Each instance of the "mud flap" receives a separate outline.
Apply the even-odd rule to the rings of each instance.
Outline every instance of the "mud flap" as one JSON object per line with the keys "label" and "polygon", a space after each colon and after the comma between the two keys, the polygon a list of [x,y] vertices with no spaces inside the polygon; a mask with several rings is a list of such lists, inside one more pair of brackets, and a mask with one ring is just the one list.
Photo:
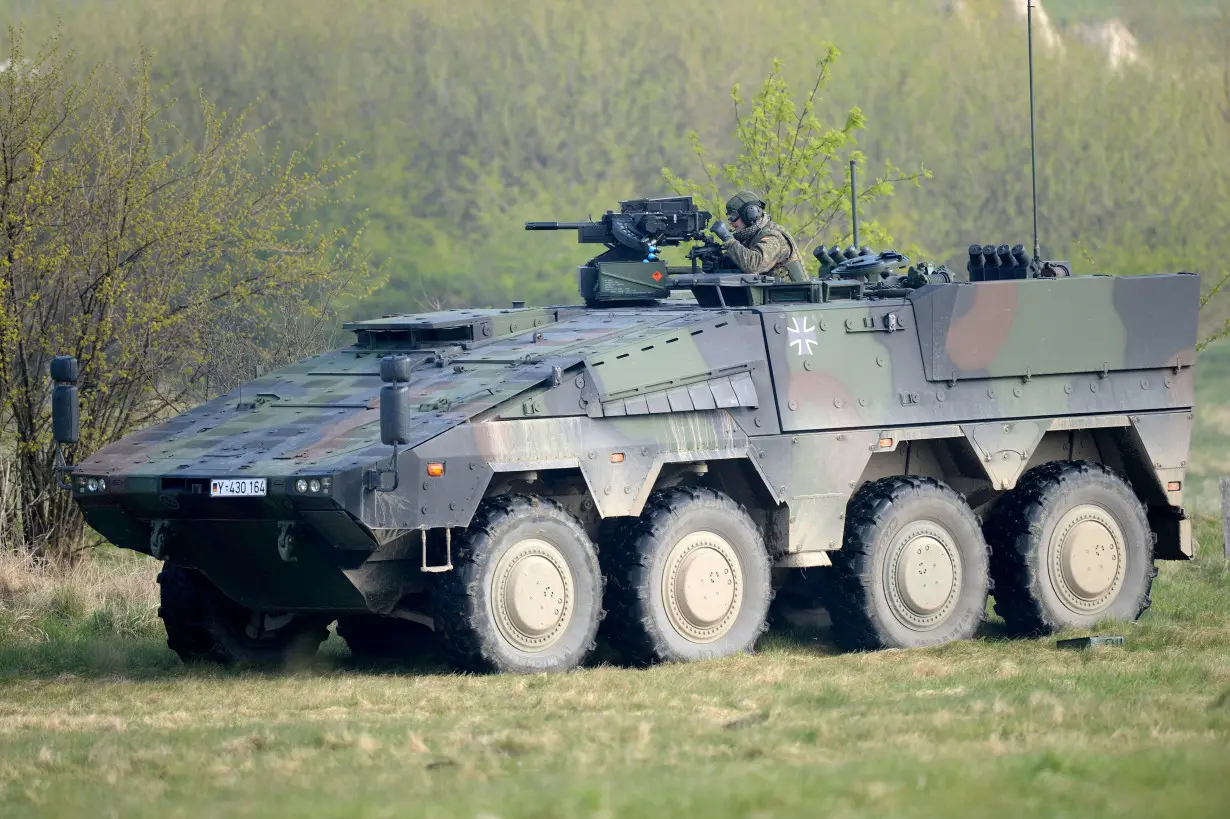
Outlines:
{"label": "mud flap", "polygon": [[1156,537],[1154,548],[1154,558],[1165,560],[1189,560],[1195,558],[1195,547],[1192,531],[1191,522],[1180,507],[1151,507],[1148,512],[1149,525]]}

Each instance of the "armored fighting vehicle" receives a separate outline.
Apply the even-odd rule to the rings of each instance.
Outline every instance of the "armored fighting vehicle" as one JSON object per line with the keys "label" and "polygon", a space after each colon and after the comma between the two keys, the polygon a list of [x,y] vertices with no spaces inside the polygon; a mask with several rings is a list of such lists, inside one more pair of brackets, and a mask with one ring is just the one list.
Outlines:
{"label": "armored fighting vehicle", "polygon": [[[721,249],[704,238],[709,215],[686,197],[627,201],[595,222],[527,224],[527,229],[569,229],[604,251],[578,268],[583,305],[450,310],[353,322],[353,344],[299,362],[99,450],[63,472],[88,524],[114,544],[163,559],[161,611],[170,645],[184,660],[275,661],[319,645],[332,621],[357,654],[409,652],[434,635],[457,668],[525,671],[573,669],[591,652],[600,626],[629,662],[684,661],[750,651],[763,631],[774,591],[800,572],[831,615],[835,640],[849,649],[926,646],[974,636],[992,589],[997,611],[1014,633],[1033,634],[1140,616],[1149,605],[1155,559],[1188,559],[1193,544],[1182,504],[1191,425],[1199,278],[1185,273],[1137,276],[1073,275],[1065,264],[1039,261],[1003,246],[972,246],[967,281],[897,254],[819,248],[820,270],[803,281],[772,280],[723,267]],[[55,361],[57,440],[75,442],[75,361]],[[686,265],[667,265],[658,250],[691,244]]]}

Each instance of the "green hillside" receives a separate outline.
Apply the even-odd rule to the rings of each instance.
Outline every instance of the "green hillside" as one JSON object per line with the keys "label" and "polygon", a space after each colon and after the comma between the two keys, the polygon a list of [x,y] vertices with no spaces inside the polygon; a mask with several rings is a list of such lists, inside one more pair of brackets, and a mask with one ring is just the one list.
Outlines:
{"label": "green hillside", "polygon": [[[666,193],[660,169],[699,175],[685,136],[691,128],[718,152],[732,152],[730,86],[754,90],[777,56],[801,97],[826,40],[843,51],[820,111],[832,122],[856,104],[869,118],[861,143],[873,171],[885,160],[935,173],[921,189],[904,189],[866,215],[888,226],[897,243],[958,264],[969,242],[1028,242],[1030,227],[1024,31],[997,12],[972,24],[934,4],[891,0],[784,0],[761,14],[729,0],[619,5],[582,0],[505,4],[482,0],[426,0],[397,4],[355,0],[132,0],[122,3],[93,0],[9,1],[7,19],[24,21],[32,42],[51,30],[57,15],[82,68],[103,57],[127,65],[143,44],[156,50],[155,77],[180,101],[173,114],[191,136],[198,94],[233,110],[252,104],[257,119],[267,122],[266,145],[337,147],[364,156],[347,201],[321,215],[332,221],[368,214],[367,245],[389,265],[390,280],[360,312],[414,309],[427,304],[500,303],[516,296],[534,302],[574,299],[573,269],[587,255],[565,236],[525,235],[522,221],[600,212],[619,198]],[[1190,29],[1178,65],[1173,41],[1147,69],[1112,73],[1098,51],[1072,41],[1061,59],[1040,51],[1038,83],[1042,234],[1048,255],[1075,259],[1079,267],[1131,272],[1173,269],[1214,270],[1226,253],[1227,193],[1230,189],[1230,130],[1216,106],[1222,77],[1210,27]],[[1074,17],[1091,3],[1053,3],[1053,15]]]}
{"label": "green hillside", "polygon": [[[1162,5],[1150,0],[1052,0],[1044,5],[1056,23],[1063,24],[1103,20],[1113,17],[1117,17],[1140,22],[1156,22],[1167,17],[1186,19],[1207,17],[1218,11],[1221,4],[1216,0],[1180,0]],[[1142,32],[1146,37],[1153,33],[1146,29]]]}

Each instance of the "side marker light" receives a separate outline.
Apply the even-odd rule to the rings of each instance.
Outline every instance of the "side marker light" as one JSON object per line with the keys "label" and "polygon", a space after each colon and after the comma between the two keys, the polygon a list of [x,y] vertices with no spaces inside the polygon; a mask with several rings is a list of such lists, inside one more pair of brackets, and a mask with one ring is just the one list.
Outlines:
{"label": "side marker light", "polygon": [[431,477],[441,477],[444,473],[444,463],[429,463],[427,466],[427,475]]}

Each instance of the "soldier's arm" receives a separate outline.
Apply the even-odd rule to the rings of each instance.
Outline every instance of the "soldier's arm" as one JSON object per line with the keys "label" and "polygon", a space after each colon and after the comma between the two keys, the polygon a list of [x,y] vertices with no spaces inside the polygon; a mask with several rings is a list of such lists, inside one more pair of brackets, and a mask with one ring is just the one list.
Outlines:
{"label": "soldier's arm", "polygon": [[789,249],[784,239],[777,235],[770,234],[765,236],[748,249],[733,239],[727,240],[722,246],[727,256],[738,265],[744,273],[756,275],[766,274],[779,264]]}

